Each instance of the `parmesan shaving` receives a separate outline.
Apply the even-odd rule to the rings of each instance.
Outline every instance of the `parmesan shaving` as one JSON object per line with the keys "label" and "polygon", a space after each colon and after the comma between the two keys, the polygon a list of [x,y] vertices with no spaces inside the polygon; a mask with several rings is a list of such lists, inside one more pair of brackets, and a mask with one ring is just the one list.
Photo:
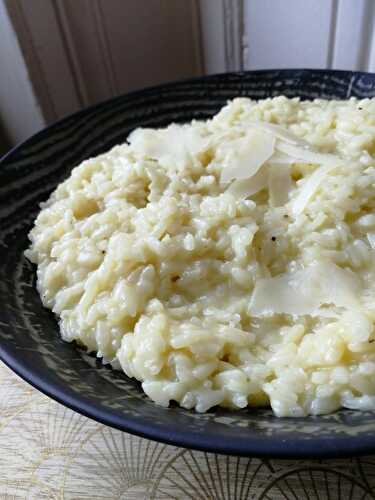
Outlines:
{"label": "parmesan shaving", "polygon": [[331,154],[318,153],[309,149],[298,147],[294,145],[279,141],[277,141],[276,145],[276,149],[281,152],[286,154],[295,159],[295,161],[323,165],[329,165],[342,163],[339,157]]}
{"label": "parmesan shaving", "polygon": [[351,272],[329,262],[318,262],[301,270],[257,281],[251,299],[249,310],[253,316],[266,316],[274,314],[315,315],[319,314],[319,307],[325,304],[331,304],[349,309],[358,308],[358,296],[360,289],[359,279]]}
{"label": "parmesan shaving", "polygon": [[236,141],[236,145],[239,148],[231,150],[226,156],[224,160],[224,167],[221,174],[221,182],[226,183],[234,179],[239,180],[249,178],[255,175],[263,164],[271,157],[274,151],[275,139],[270,135],[257,130],[251,130],[245,137]]}
{"label": "parmesan shaving", "polygon": [[246,179],[241,179],[233,181],[227,189],[226,192],[232,194],[235,198],[240,200],[245,199],[255,194],[261,190],[267,187],[268,176],[265,166],[262,166],[258,171],[253,177]]}
{"label": "parmesan shaving", "polygon": [[251,126],[258,129],[263,130],[271,134],[276,138],[286,142],[293,145],[299,145],[303,147],[309,147],[309,143],[295,135],[287,129],[279,125],[266,122],[256,121],[252,121],[248,123]]}
{"label": "parmesan shaving", "polygon": [[204,150],[208,147],[209,143],[208,139],[201,136],[195,128],[173,124],[164,129],[150,129],[140,128],[135,130],[129,135],[128,140],[132,150],[143,156],[169,164],[177,164],[185,165],[191,155],[195,155]]}
{"label": "parmesan shaving", "polygon": [[309,202],[313,197],[323,181],[330,171],[332,171],[337,166],[334,164],[323,166],[314,171],[310,177],[308,177],[299,193],[292,203],[292,213],[296,216],[302,213],[305,209]]}
{"label": "parmesan shaving", "polygon": [[298,160],[297,159],[282,152],[276,151],[275,152],[272,156],[268,161],[268,163],[272,164],[281,165],[292,165],[298,162],[299,163],[307,163],[309,162]]}

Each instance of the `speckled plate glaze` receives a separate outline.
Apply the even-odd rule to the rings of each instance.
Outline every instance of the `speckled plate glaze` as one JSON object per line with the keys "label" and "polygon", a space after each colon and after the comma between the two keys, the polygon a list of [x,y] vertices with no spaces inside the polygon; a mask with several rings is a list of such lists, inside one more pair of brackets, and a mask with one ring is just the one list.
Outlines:
{"label": "speckled plate glaze", "polygon": [[157,406],[143,394],[138,383],[102,365],[93,358],[83,354],[73,345],[60,341],[57,323],[52,313],[42,307],[35,285],[35,269],[22,255],[28,244],[27,235],[38,212],[38,204],[47,198],[56,185],[68,176],[72,168],[86,158],[99,154],[124,141],[131,130],[139,126],[163,126],[173,121],[180,122],[211,117],[229,99],[239,96],[263,98],[282,94],[304,98],[339,98],[375,96],[375,75],[370,74],[322,70],[270,70],[216,75],[154,87],[118,97],[79,112],[47,128],[17,147],[1,160],[0,168],[0,358],[24,379],[54,399],[83,414],[111,426],[149,438],[181,446],[222,453],[250,456],[281,457],[319,457],[350,456],[375,452],[375,414],[370,412],[341,411],[331,415],[297,419],[275,418],[269,410],[248,409],[232,412],[219,409],[201,415],[175,406],[167,409]]}

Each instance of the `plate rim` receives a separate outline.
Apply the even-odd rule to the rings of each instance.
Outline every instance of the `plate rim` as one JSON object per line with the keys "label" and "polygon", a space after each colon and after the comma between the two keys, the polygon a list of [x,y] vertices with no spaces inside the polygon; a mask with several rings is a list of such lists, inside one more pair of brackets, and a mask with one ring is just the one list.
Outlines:
{"label": "plate rim", "polygon": [[[147,439],[178,447],[212,453],[235,456],[281,459],[314,459],[347,458],[375,454],[375,434],[371,437],[358,437],[354,436],[342,437],[335,437],[332,441],[317,437],[310,440],[303,440],[264,436],[256,439],[252,436],[248,441],[242,438],[231,442],[225,439],[214,443],[212,437],[206,438],[204,434],[181,430],[177,431],[172,431],[165,426],[153,426],[148,423],[143,423],[137,418],[124,414],[123,418],[109,411],[105,412],[93,403],[85,400],[83,396],[65,386],[48,382],[39,375],[33,372],[7,349],[0,345],[0,360],[12,371],[37,390],[62,405],[84,416],[107,426]],[[325,441],[326,448],[322,449],[322,441]],[[313,418],[319,419],[319,416]]]}

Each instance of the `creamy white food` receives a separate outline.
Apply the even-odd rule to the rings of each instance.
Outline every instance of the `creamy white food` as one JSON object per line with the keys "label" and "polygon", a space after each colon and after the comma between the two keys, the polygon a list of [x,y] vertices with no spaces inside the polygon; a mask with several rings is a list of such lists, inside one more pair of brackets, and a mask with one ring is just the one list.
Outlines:
{"label": "creamy white food", "polygon": [[277,416],[298,416],[329,413],[341,407],[363,410],[375,409],[375,100],[309,101],[280,97],[258,101],[240,98],[228,103],[212,120],[181,125],[173,124],[163,130],[139,129],[133,132],[126,143],[80,164],[43,205],[30,234],[31,245],[26,256],[37,265],[38,288],[44,304],[58,316],[62,338],[67,341],[75,340],[141,382],[144,393],[163,407],[173,401],[202,413],[217,405],[235,409],[269,404]]}

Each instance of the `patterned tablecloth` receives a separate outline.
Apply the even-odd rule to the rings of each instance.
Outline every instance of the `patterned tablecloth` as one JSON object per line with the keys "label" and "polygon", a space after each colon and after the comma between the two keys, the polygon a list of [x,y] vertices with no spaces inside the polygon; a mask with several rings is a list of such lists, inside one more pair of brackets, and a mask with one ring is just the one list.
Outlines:
{"label": "patterned tablecloth", "polygon": [[58,404],[29,386],[0,363],[0,499],[52,500],[57,499],[111,499],[124,500],[147,499],[242,500],[246,499],[293,500],[316,499],[337,500],[375,499],[375,458],[343,459],[320,461],[295,461],[267,460],[229,457],[182,449],[142,439],[104,426],[82,416]]}

